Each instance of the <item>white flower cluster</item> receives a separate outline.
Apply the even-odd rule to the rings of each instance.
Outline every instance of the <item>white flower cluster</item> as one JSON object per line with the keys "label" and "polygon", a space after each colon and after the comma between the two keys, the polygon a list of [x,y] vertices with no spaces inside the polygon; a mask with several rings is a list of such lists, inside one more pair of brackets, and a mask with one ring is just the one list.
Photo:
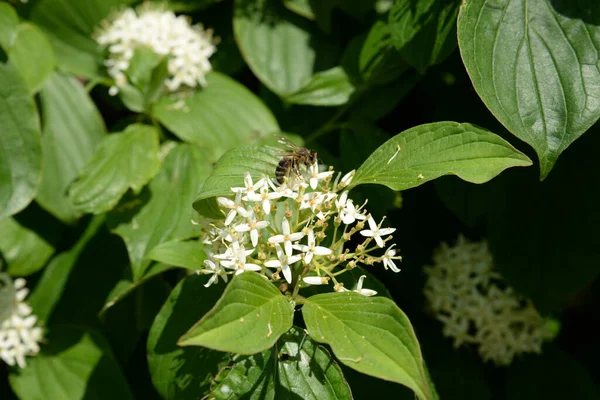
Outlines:
{"label": "white flower cluster", "polygon": [[542,343],[553,338],[555,334],[550,328],[553,320],[542,318],[530,300],[518,296],[513,289],[506,284],[498,273],[494,271],[492,257],[485,242],[472,243],[460,236],[456,245],[451,248],[444,242],[434,255],[435,266],[425,266],[425,271],[428,277],[424,289],[424,293],[430,307],[437,319],[443,323],[443,335],[454,338],[454,346],[458,347],[466,343],[477,344],[479,353],[484,361],[491,361],[499,366],[509,365],[515,356],[525,353],[541,353]]}
{"label": "white flower cluster", "polygon": [[165,81],[165,85],[170,92],[176,91],[183,85],[194,89],[198,84],[205,87],[206,83],[205,75],[212,69],[209,59],[216,51],[211,30],[204,30],[201,25],[191,26],[187,18],[183,16],[177,16],[163,7],[146,3],[134,10],[130,8],[126,9],[109,22],[103,21],[103,28],[96,36],[96,40],[103,48],[108,48],[109,56],[105,62],[110,76],[115,80],[116,86],[111,87],[109,94],[114,95],[118,92],[118,88],[127,85],[127,77],[125,73],[129,66],[135,50],[144,46],[150,49],[160,56],[168,58],[168,67],[169,77]]}
{"label": "white flower cluster", "polygon": [[32,309],[24,301],[29,292],[25,286],[26,282],[24,279],[20,278],[14,281],[15,293],[15,301],[13,314],[0,323],[0,358],[6,363],[11,366],[17,365],[23,369],[26,365],[25,356],[35,356],[40,351],[39,342],[41,342],[43,335],[42,328],[36,327],[37,317],[32,314]]}
{"label": "white flower cluster", "polygon": [[[226,282],[228,275],[255,271],[274,281],[280,280],[294,286],[294,295],[301,285],[323,285],[332,280],[336,292],[348,291],[336,277],[360,264],[370,265],[381,262],[385,267],[399,273],[394,261],[401,259],[392,245],[380,256],[370,255],[373,251],[385,247],[395,229],[382,227],[382,222],[378,224],[366,210],[364,205],[356,206],[345,190],[354,175],[354,170],[340,179],[341,173],[333,180],[335,174],[332,170],[320,172],[316,163],[279,187],[271,178],[263,177],[256,181],[247,173],[244,179],[245,186],[231,188],[232,196],[217,198],[225,219],[210,222],[207,236],[204,241],[208,258],[205,262],[206,268],[198,272],[212,275],[206,286],[212,285],[220,275]],[[362,242],[352,250],[344,246],[356,232],[363,237]],[[367,296],[376,295],[375,291],[363,287],[364,275],[354,291]]]}

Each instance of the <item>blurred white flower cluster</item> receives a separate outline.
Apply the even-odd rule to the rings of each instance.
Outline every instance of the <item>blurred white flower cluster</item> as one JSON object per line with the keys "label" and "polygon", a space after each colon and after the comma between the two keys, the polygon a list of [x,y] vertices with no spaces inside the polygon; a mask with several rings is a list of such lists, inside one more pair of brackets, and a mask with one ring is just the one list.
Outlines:
{"label": "blurred white flower cluster", "polygon": [[6,363],[11,366],[17,365],[23,369],[26,365],[25,356],[34,356],[40,351],[39,342],[41,342],[43,334],[42,328],[36,327],[37,317],[32,314],[32,309],[24,301],[29,292],[25,286],[26,282],[23,278],[14,280],[15,296],[14,310],[12,314],[0,323],[0,358]]}
{"label": "blurred white flower cluster", "polygon": [[205,75],[212,69],[209,59],[216,51],[211,30],[204,30],[201,25],[191,26],[189,20],[184,16],[177,16],[172,12],[159,5],[144,3],[135,10],[130,8],[124,10],[114,18],[102,22],[102,28],[95,36],[98,43],[103,47],[108,49],[109,55],[105,62],[110,76],[115,80],[116,86],[112,87],[109,92],[113,95],[117,93],[119,87],[124,87],[128,83],[126,72],[136,49],[146,47],[162,57],[168,57],[168,67],[169,77],[164,81],[166,88],[170,91],[176,91],[183,85],[194,89],[197,85],[206,86]]}
{"label": "blurred white flower cluster", "polygon": [[[255,271],[274,281],[280,281],[284,285],[293,284],[296,292],[303,285],[324,285],[332,281],[334,290],[340,292],[349,291],[336,278],[344,272],[353,269],[359,264],[370,265],[381,263],[395,272],[399,272],[394,260],[401,260],[392,244],[382,255],[372,256],[371,252],[385,247],[395,229],[382,227],[382,221],[378,224],[365,208],[365,204],[358,206],[353,203],[345,190],[354,175],[354,170],[343,177],[331,170],[320,173],[317,162],[309,168],[303,168],[299,175],[279,186],[269,177],[261,177],[257,180],[247,173],[244,178],[245,186],[231,188],[232,196],[217,198],[225,219],[210,222],[207,236],[204,241],[208,257],[200,273],[212,275],[206,286],[215,282],[220,275],[226,282],[228,275]],[[353,291],[368,296],[376,295],[374,290],[363,288],[364,274]],[[355,234],[363,241],[353,249],[344,248]]]}
{"label": "blurred white flower cluster", "polygon": [[513,289],[506,284],[498,273],[494,271],[492,257],[485,242],[470,242],[460,235],[455,246],[451,247],[444,243],[437,250],[434,256],[435,266],[425,266],[427,278],[424,293],[431,310],[443,324],[443,335],[454,338],[454,347],[467,343],[478,345],[478,352],[484,361],[490,361],[500,366],[509,365],[515,356],[524,353],[541,353],[542,343],[553,338],[556,334],[552,330],[553,320],[542,318],[530,300],[517,295]]}

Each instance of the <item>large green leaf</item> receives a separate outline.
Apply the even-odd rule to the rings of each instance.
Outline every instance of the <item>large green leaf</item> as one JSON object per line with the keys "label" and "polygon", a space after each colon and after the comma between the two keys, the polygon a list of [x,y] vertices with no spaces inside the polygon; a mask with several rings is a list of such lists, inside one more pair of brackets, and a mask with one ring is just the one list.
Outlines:
{"label": "large green leaf", "polygon": [[150,262],[146,257],[153,248],[161,243],[172,240],[189,238],[198,235],[198,228],[191,223],[193,212],[191,205],[202,183],[208,174],[210,168],[199,149],[194,145],[179,144],[168,153],[158,173],[144,190],[137,196],[125,196],[117,207],[109,214],[108,223],[111,230],[123,238],[128,250],[132,268],[134,282],[142,277]]}
{"label": "large green leaf", "polygon": [[491,179],[507,168],[518,166],[531,166],[529,158],[517,150],[500,137],[484,129],[467,123],[445,122],[437,122],[417,126],[398,134],[375,150],[357,171],[351,186],[369,183],[384,185],[394,190],[403,190],[414,187],[443,175],[454,174],[465,180],[475,183],[482,183]]}
{"label": "large green leaf", "polygon": [[149,370],[155,387],[164,399],[183,400],[200,398],[209,392],[211,382],[222,367],[228,364],[230,358],[228,354],[202,347],[193,346],[181,347],[177,345],[177,341],[191,326],[211,309],[222,293],[223,286],[215,284],[207,288],[203,286],[207,278],[205,276],[191,275],[182,280],[175,288],[154,321],[149,333],[147,345]]}
{"label": "large green leaf", "polygon": [[2,2],[4,3],[0,3],[0,48],[8,48],[13,39],[15,31],[19,22],[19,19],[17,14],[13,7],[7,3]]}
{"label": "large green leaf", "polygon": [[326,71],[316,73],[308,82],[296,92],[284,98],[288,103],[321,106],[335,106],[347,103],[356,89],[349,77],[342,67],[335,67]]}
{"label": "large green leaf", "polygon": [[412,389],[420,399],[433,399],[424,368],[424,363],[418,341],[408,318],[396,305],[392,300],[381,297],[367,297],[352,292],[319,294],[308,298],[303,306],[302,311],[306,325],[312,339],[329,345],[340,362],[360,372],[402,384]]}
{"label": "large green leaf", "polygon": [[206,254],[204,251],[204,246],[202,242],[198,240],[191,240],[189,241],[172,241],[162,243],[152,249],[148,254],[148,258],[165,264],[188,269],[195,271],[203,268],[203,262],[206,258]]}
{"label": "large green leaf", "polygon": [[105,135],[105,127],[101,116],[95,105],[80,83],[74,78],[55,73],[46,83],[40,92],[43,123],[42,150],[43,154],[42,167],[42,179],[36,199],[42,207],[63,221],[72,222],[80,216],[68,196],[67,191],[69,186],[83,171],[87,162],[92,156],[95,148]]}
{"label": "large green leaf", "polygon": [[33,101],[28,92],[27,86],[12,63],[3,64],[0,62],[0,204],[0,219],[18,212],[27,206],[35,195],[39,183],[41,163],[40,131],[38,118]]}
{"label": "large green leaf", "polygon": [[256,354],[244,356],[237,356],[231,366],[223,368],[215,380],[209,398],[217,400],[237,399],[256,400],[273,400],[277,397],[276,382],[276,370],[277,362],[275,358],[276,352],[272,348]]}
{"label": "large green leaf", "polygon": [[280,130],[276,120],[270,111],[255,95],[242,85],[230,78],[214,71],[207,76],[208,86],[185,99],[164,97],[154,108],[153,112],[157,119],[181,139],[196,144],[205,150],[206,154],[210,156],[211,161],[215,161],[227,150],[243,144],[249,144]]}
{"label": "large green leaf", "polygon": [[49,77],[54,69],[56,61],[52,47],[47,37],[39,28],[32,24],[28,23],[22,23],[17,28],[10,47],[7,52],[10,60],[17,68],[24,79],[31,93],[37,92]]}
{"label": "large green leaf", "polygon": [[483,101],[498,120],[511,132],[534,148],[540,160],[541,179],[545,178],[562,152],[600,117],[600,101],[598,96],[600,77],[600,7],[569,0],[471,0],[463,3],[458,20],[458,36],[462,58],[475,88]]}
{"label": "large green leaf", "polygon": [[27,359],[27,368],[12,372],[9,378],[11,387],[21,400],[38,400],[55,399],[68,400],[93,399],[134,399],[126,380],[105,339],[99,334],[72,327],[54,327],[50,331],[50,336],[47,344],[42,345],[42,351],[39,355]]}
{"label": "large green leaf", "polygon": [[251,354],[266,350],[274,345],[282,334],[288,331],[292,325],[294,310],[294,303],[281,294],[277,288],[270,282],[254,272],[248,272],[235,276],[215,306],[177,342],[183,346],[203,346],[217,350],[242,354]]}
{"label": "large green leaf", "polygon": [[406,61],[422,72],[428,67],[441,61],[449,55],[456,47],[456,18],[462,0],[395,0],[389,14],[389,20],[393,42]]}
{"label": "large green leaf", "polygon": [[255,181],[259,179],[264,175],[271,177],[275,177],[275,170],[281,157],[282,150],[274,147],[264,146],[248,146],[237,148],[230,150],[221,157],[215,166],[210,176],[204,183],[197,198],[193,205],[194,209],[201,214],[215,218],[220,218],[224,216],[220,212],[215,199],[218,196],[226,196],[232,194],[231,187],[244,187],[244,176],[246,172],[250,173]]}
{"label": "large green leaf", "polygon": [[156,128],[143,125],[135,124],[129,126],[121,133],[111,134],[103,139],[79,179],[70,187],[69,196],[76,209],[81,212],[98,214],[111,210],[130,187],[135,193],[139,193],[144,185],[155,175],[160,165],[158,153],[159,149],[159,140]]}
{"label": "large green leaf", "polygon": [[315,25],[286,9],[276,0],[236,0],[234,14],[234,33],[242,54],[249,66],[262,83],[275,93],[281,96],[288,96],[299,90],[310,80],[314,73],[329,69],[335,65],[336,55],[336,48],[319,31]]}
{"label": "large green leaf", "polygon": [[[0,323],[7,319],[6,318],[10,317],[14,310],[15,306],[15,288],[12,280],[8,274],[0,271]],[[0,259],[0,268],[2,265]]]}
{"label": "large green leaf", "polygon": [[120,7],[134,3],[134,0],[41,0],[36,2],[31,13],[31,20],[37,24],[46,32],[54,46],[58,65],[63,70],[87,77],[93,77],[99,75],[99,68],[102,62],[102,51],[92,37],[95,29],[99,27],[101,21],[109,16],[112,12],[116,12]]}

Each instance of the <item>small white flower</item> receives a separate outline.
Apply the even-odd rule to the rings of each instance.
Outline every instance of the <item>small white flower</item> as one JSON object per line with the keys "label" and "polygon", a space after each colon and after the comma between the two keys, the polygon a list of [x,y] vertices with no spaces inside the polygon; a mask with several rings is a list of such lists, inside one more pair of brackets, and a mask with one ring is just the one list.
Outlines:
{"label": "small white flower", "polygon": [[384,242],[381,236],[388,235],[395,232],[396,228],[386,228],[380,229],[372,217],[371,216],[368,220],[369,227],[372,229],[366,230],[360,230],[360,234],[366,237],[373,237],[379,247],[384,248]]}
{"label": "small white flower", "polygon": [[259,265],[251,263],[246,263],[246,256],[248,255],[242,244],[237,251],[237,256],[235,260],[229,261],[225,260],[221,261],[221,265],[227,268],[236,269],[235,274],[238,275],[246,271],[259,271],[262,269]]}
{"label": "small white flower", "polygon": [[248,195],[249,194],[253,194],[263,186],[266,182],[264,178],[259,180],[258,182],[254,183],[250,174],[246,172],[244,179],[244,187],[234,187],[230,189],[235,193],[240,193]]}
{"label": "small white flower", "polygon": [[383,257],[382,258],[383,264],[386,269],[389,267],[393,272],[400,272],[400,269],[396,267],[395,263],[394,262],[394,258],[398,259],[396,256],[396,250],[392,248],[396,245],[392,244],[386,251]]}
{"label": "small white flower", "polygon": [[288,256],[283,250],[279,244],[277,244],[276,249],[278,260],[273,260],[267,261],[263,264],[269,268],[281,268],[283,274],[287,282],[290,283],[292,282],[292,272],[290,266],[301,259],[299,255],[292,256]]}
{"label": "small white flower", "polygon": [[297,232],[291,233],[289,222],[286,218],[283,218],[282,223],[281,229],[282,234],[272,236],[267,240],[271,243],[284,243],[285,252],[287,256],[292,256],[292,243],[301,239],[305,236],[303,232]]}
{"label": "small white flower", "polygon": [[209,270],[201,270],[201,274],[212,274],[209,280],[203,287],[208,287],[217,281],[217,280],[220,275],[225,282],[229,281],[228,280],[227,276],[224,270],[220,266],[218,262],[216,263],[211,260],[204,260],[204,264]]}
{"label": "small white flower", "polygon": [[362,275],[359,279],[356,289],[352,291],[359,293],[364,296],[373,296],[377,294],[377,292],[373,290],[364,288],[362,287],[364,279],[366,278],[366,275]]}
{"label": "small white flower", "polygon": [[339,184],[339,186],[343,188],[348,186],[351,182],[354,176],[356,171],[354,170],[353,170],[344,175]]}
{"label": "small white flower", "polygon": [[305,253],[304,258],[304,264],[308,264],[312,261],[313,255],[328,255],[332,254],[332,250],[326,247],[319,246],[315,246],[316,243],[314,233],[311,228],[308,232],[308,245],[293,245],[292,247],[297,250],[301,251]]}
{"label": "small white flower", "polygon": [[247,193],[246,199],[252,201],[258,201],[262,202],[263,211],[264,211],[266,215],[269,215],[271,210],[271,205],[270,200],[277,199],[283,196],[283,192],[272,191],[274,192],[269,192],[269,188],[268,185],[263,185],[261,189],[260,188],[260,193]]}
{"label": "small white flower", "polygon": [[308,170],[309,178],[310,176],[309,181],[310,186],[314,191],[317,187],[319,181],[325,179],[330,176],[334,174],[334,171],[319,172],[318,162],[315,162],[314,164],[309,167],[309,172]]}
{"label": "small white flower", "polygon": [[269,221],[258,221],[255,214],[253,213],[248,216],[248,223],[243,223],[235,226],[234,229],[237,232],[250,232],[251,240],[253,247],[257,247],[259,235],[258,230],[265,228],[269,225]]}
{"label": "small white flower", "polygon": [[337,207],[338,212],[341,212],[346,206],[346,204],[348,200],[348,191],[344,191],[335,201],[336,209]]}
{"label": "small white flower", "polygon": [[324,285],[329,283],[330,278],[328,277],[312,276],[308,276],[310,277],[304,277],[303,280],[306,284],[313,285]]}
{"label": "small white flower", "polygon": [[241,204],[241,194],[242,193],[238,192],[235,198],[235,202],[229,199],[224,197],[218,197],[217,200],[220,205],[230,210],[227,216],[224,224],[226,226],[230,225],[230,224],[238,213],[244,217],[248,217],[249,213]]}
{"label": "small white flower", "polygon": [[333,193],[312,192],[308,193],[304,193],[301,204],[299,208],[301,210],[310,208],[314,212],[316,212],[317,207],[324,203],[333,199],[336,195]]}
{"label": "small white flower", "polygon": [[348,225],[353,223],[357,220],[365,220],[367,215],[362,214],[354,205],[352,200],[350,198],[346,203],[345,207],[340,213],[340,215],[344,224]]}

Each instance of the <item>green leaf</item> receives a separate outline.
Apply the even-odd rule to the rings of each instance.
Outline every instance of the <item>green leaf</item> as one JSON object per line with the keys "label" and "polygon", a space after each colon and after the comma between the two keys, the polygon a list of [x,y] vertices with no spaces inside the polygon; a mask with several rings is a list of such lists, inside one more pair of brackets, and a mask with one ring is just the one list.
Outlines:
{"label": "green leaf", "polygon": [[207,278],[199,275],[190,275],[180,282],[173,290],[170,296],[158,314],[150,330],[147,343],[148,365],[153,384],[164,399],[196,399],[208,393],[212,379],[216,376],[220,368],[228,364],[230,358],[228,354],[201,347],[192,346],[188,347],[181,347],[176,344],[178,340],[190,326],[205,315],[217,301],[223,290],[223,286],[215,284],[207,288],[203,286]]}
{"label": "green leaf", "polygon": [[178,344],[182,346],[202,346],[221,351],[231,352],[239,354],[251,354],[263,351],[273,346],[281,335],[289,330],[292,325],[294,310],[294,303],[281,294],[277,288],[270,282],[254,272],[246,272],[235,276],[215,306],[180,339]]}
{"label": "green leaf", "polygon": [[[7,263],[7,272],[14,276],[26,276],[38,271],[44,266],[55,250],[55,246],[46,239],[38,234],[35,230],[21,224],[16,220],[12,218],[5,218],[0,221],[0,251],[3,255]],[[56,230],[51,234],[56,235]]]}
{"label": "green leaf", "polygon": [[168,57],[162,57],[156,53],[149,47],[141,47],[135,50],[135,51],[128,68],[125,72],[131,83],[120,89],[120,96],[125,105],[131,110],[135,112],[150,112],[151,105],[158,100],[163,91],[164,82],[168,75]]}
{"label": "green leaf", "polygon": [[164,97],[155,106],[153,112],[157,119],[182,140],[197,144],[211,157],[211,161],[215,161],[227,150],[240,145],[249,144],[280,130],[276,120],[270,111],[255,95],[242,85],[234,80],[220,73],[214,72],[207,75],[208,85],[188,98]]}
{"label": "green leaf", "polygon": [[106,136],[100,144],[79,179],[69,188],[69,196],[78,212],[99,214],[111,210],[130,187],[136,193],[140,192],[142,188],[156,173],[161,164],[158,155],[159,147],[159,140],[156,128],[144,125],[136,124],[128,126],[123,132]]}
{"label": "green leaf", "polygon": [[276,362],[274,349],[268,349],[262,352],[246,356],[238,356],[232,365],[222,369],[215,379],[213,383],[209,398],[217,400],[239,399],[254,400],[273,400],[277,397],[276,386]]}
{"label": "green leaf", "polygon": [[393,42],[406,61],[422,72],[430,66],[440,62],[454,51],[457,43],[456,38],[456,20],[461,0],[421,0],[417,1],[411,0],[395,0],[389,14],[389,21]]}
{"label": "green leaf", "polygon": [[299,328],[294,327],[280,338],[280,353],[277,365],[277,376],[279,383],[278,392],[285,393],[290,397],[319,400],[332,399],[351,399],[352,395],[349,387],[340,368],[326,349],[316,343]]}
{"label": "green leaf", "polygon": [[416,126],[407,130],[389,140],[378,148],[359,168],[351,184],[352,187],[362,184],[369,183],[384,185],[394,190],[403,190],[415,187],[444,175],[453,174],[469,182],[482,183],[491,179],[507,168],[518,166],[530,166],[531,162],[528,157],[521,153],[500,137],[484,129],[467,123],[445,122],[438,122]]}
{"label": "green leaf", "polygon": [[10,317],[14,310],[15,304],[15,288],[12,280],[8,274],[0,271],[0,323],[2,323],[6,318]]}
{"label": "green leaf", "polygon": [[59,399],[64,400],[77,400],[85,398],[95,398],[134,399],[126,380],[105,339],[99,334],[72,327],[53,327],[47,343],[42,346],[42,351],[39,355],[27,359],[27,368],[12,372],[9,377],[11,387],[21,400]]}
{"label": "green leaf", "polygon": [[166,4],[168,9],[177,12],[185,12],[196,11],[204,9],[215,3],[217,3],[222,0],[166,0],[149,0],[161,5]]}
{"label": "green leaf", "polygon": [[309,82],[315,73],[329,69],[335,65],[337,53],[336,48],[318,31],[317,27],[301,17],[286,9],[276,0],[236,0],[234,14],[234,33],[242,54],[250,68],[262,83],[275,93],[284,97],[288,96],[298,91]]}
{"label": "green leaf", "polygon": [[344,364],[360,372],[402,384],[413,390],[420,399],[432,399],[424,368],[424,363],[418,341],[408,318],[395,304],[392,300],[381,297],[367,297],[351,292],[321,294],[308,298],[302,308],[305,323],[312,339],[330,345],[336,357]]}
{"label": "green leaf", "polygon": [[342,67],[335,67],[327,71],[316,73],[304,86],[294,93],[283,98],[287,102],[295,104],[323,106],[335,106],[347,103],[356,89],[351,82],[349,77]]}
{"label": "green leaf", "polygon": [[193,210],[190,206],[196,195],[200,186],[207,175],[210,167],[197,147],[192,145],[180,144],[173,148],[166,157],[159,171],[146,188],[138,196],[125,196],[119,205],[109,213],[107,222],[111,230],[123,238],[129,253],[134,281],[142,277],[150,262],[146,257],[153,248],[161,243],[177,239],[184,239],[197,236],[199,230],[191,222]]}
{"label": "green leaf", "polygon": [[315,20],[315,15],[312,8],[311,4],[312,0],[284,0],[284,6],[288,9],[302,16],[311,20]]}
{"label": "green leaf", "polygon": [[161,243],[150,251],[147,257],[155,261],[161,262],[168,265],[185,268],[192,270],[198,270],[203,268],[203,262],[206,258],[206,255],[204,251],[204,245],[199,240],[194,240],[190,241],[173,241]]}
{"label": "green leaf", "polygon": [[536,398],[541,398],[549,400],[571,398],[585,400],[592,400],[600,398],[600,390],[587,370],[574,359],[554,345],[544,347],[542,355],[531,355],[515,362],[508,371],[506,386],[506,399],[515,400],[522,400]]}
{"label": "green leaf", "polygon": [[597,95],[600,81],[600,8],[591,6],[585,7],[581,2],[537,0],[499,0],[492,4],[484,0],[463,2],[458,20],[458,33],[461,55],[474,86],[483,101],[498,120],[512,133],[532,146],[539,156],[541,180],[546,177],[562,152],[600,118],[600,102]]}
{"label": "green leaf", "polygon": [[98,75],[103,58],[102,51],[93,38],[93,33],[103,19],[107,18],[110,13],[118,11],[122,7],[134,3],[134,0],[90,0],[86,1],[72,0],[38,0],[32,8],[30,19],[43,29],[53,44],[58,66],[63,70],[90,78]]}
{"label": "green leaf", "polygon": [[98,231],[104,222],[104,216],[97,216],[92,219],[84,232],[72,248],[65,252],[61,253],[52,259],[44,271],[34,290],[27,300],[31,306],[35,315],[42,321],[47,321],[52,313],[56,305],[59,301],[66,285],[72,270],[85,247]]}
{"label": "green leaf", "polygon": [[218,196],[224,196],[231,195],[231,187],[244,187],[244,173],[249,172],[256,182],[263,174],[274,178],[276,168],[281,158],[281,149],[265,146],[247,146],[232,149],[225,153],[219,160],[215,166],[210,176],[204,183],[193,205],[194,209],[203,215],[215,218],[222,218],[223,216],[219,209],[215,198]]}
{"label": "green leaf", "polygon": [[8,48],[7,53],[11,63],[15,65],[24,79],[29,89],[30,93],[36,93],[50,76],[55,67],[56,62],[54,53],[51,44],[46,36],[39,28],[32,24],[28,23],[22,23],[17,28],[11,46]]}
{"label": "green leaf", "polygon": [[46,83],[40,93],[43,124],[42,149],[44,156],[42,162],[42,179],[36,199],[42,207],[64,222],[72,222],[81,215],[75,208],[68,196],[67,190],[69,186],[83,171],[87,162],[91,159],[95,148],[105,135],[105,128],[101,115],[81,84],[74,78],[55,73]]}
{"label": "green leaf", "polygon": [[25,83],[14,66],[10,63],[4,64],[0,63],[0,206],[0,218],[14,214],[25,208],[31,201],[35,195],[40,180],[41,158],[40,133],[39,122],[33,101],[29,94]]}
{"label": "green leaf", "polygon": [[8,49],[13,40],[15,31],[19,22],[19,18],[16,12],[12,6],[7,3],[2,2],[4,3],[0,3],[0,48]]}

